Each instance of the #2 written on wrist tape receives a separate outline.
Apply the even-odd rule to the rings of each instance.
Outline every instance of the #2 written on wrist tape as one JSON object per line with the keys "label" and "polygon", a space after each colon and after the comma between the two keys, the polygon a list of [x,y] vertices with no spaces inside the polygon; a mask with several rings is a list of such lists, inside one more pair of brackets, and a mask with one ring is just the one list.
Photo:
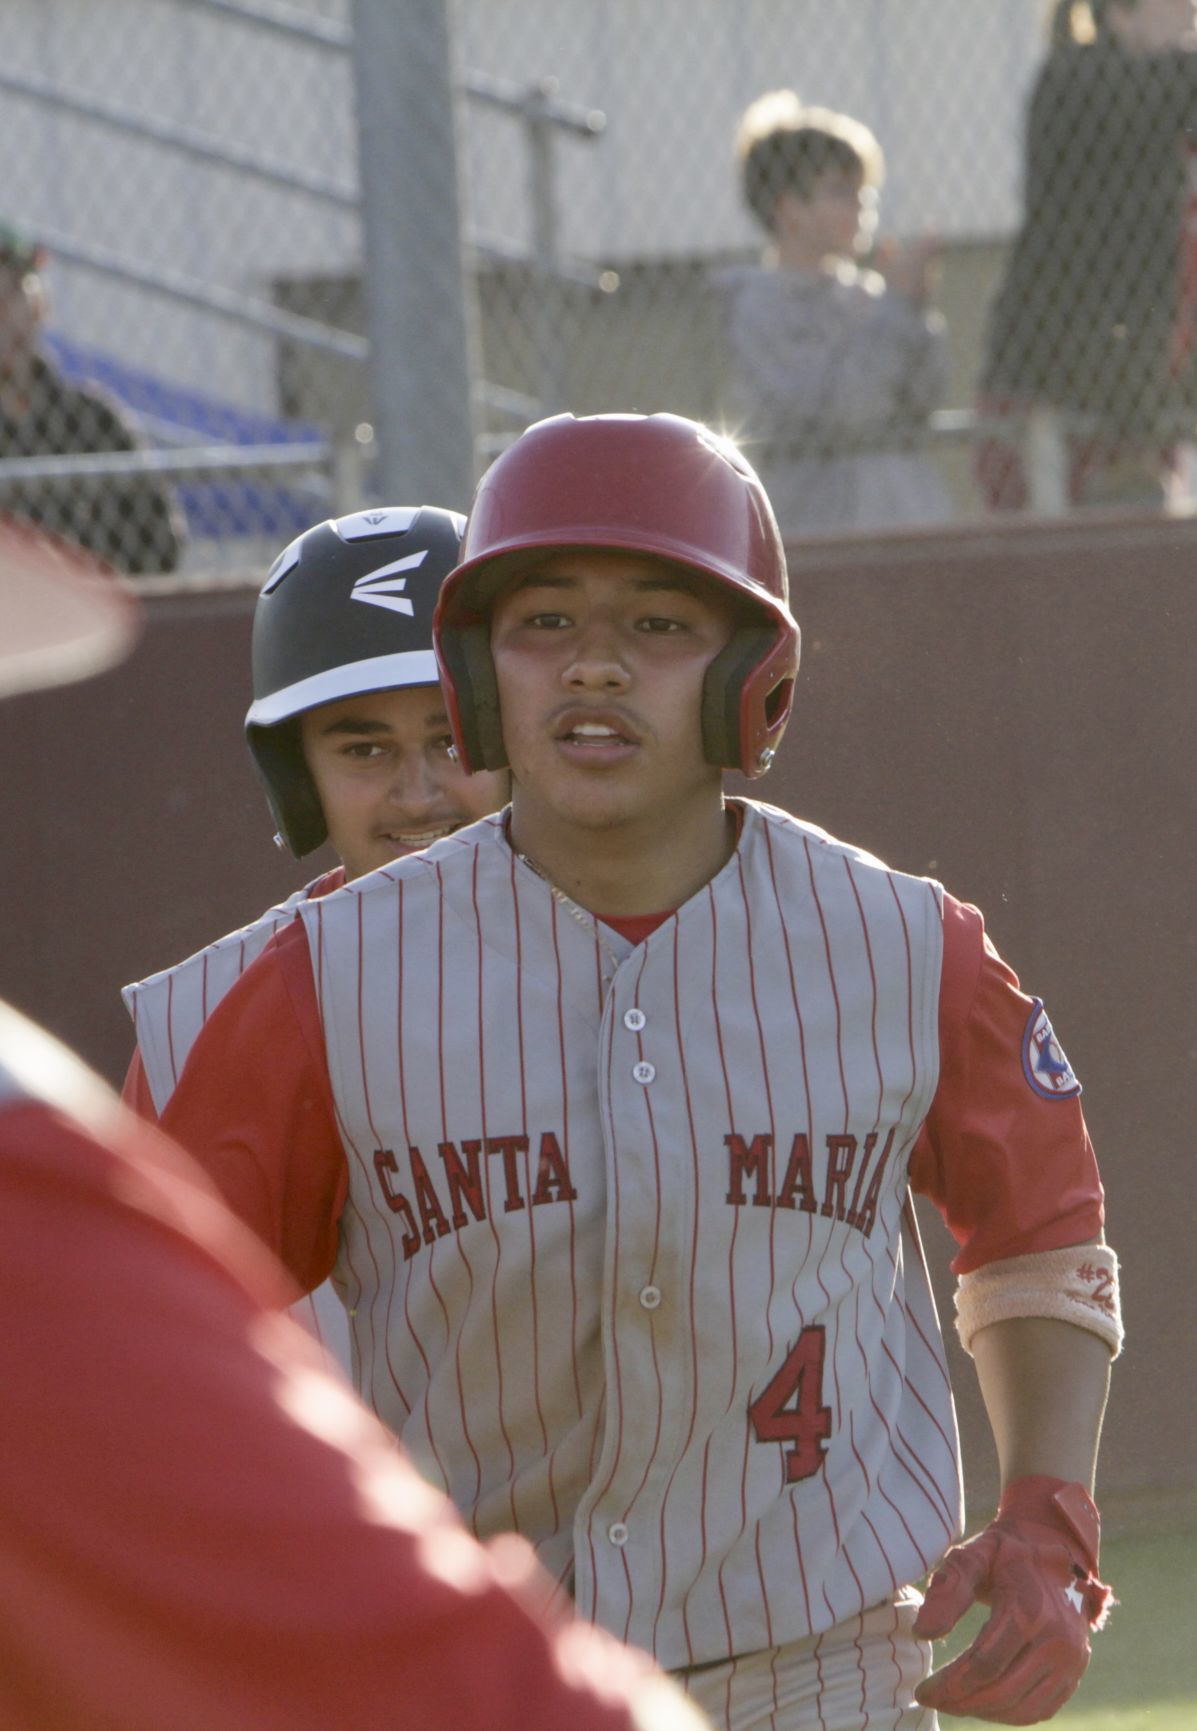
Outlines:
{"label": "#2 written on wrist tape", "polygon": [[1116,1358],[1122,1346],[1123,1330],[1120,1306],[1117,1255],[1106,1245],[1088,1244],[996,1261],[960,1278],[956,1292],[957,1330],[965,1350],[971,1353],[972,1338],[982,1327],[1016,1317],[1047,1317],[1071,1323],[1101,1336]]}

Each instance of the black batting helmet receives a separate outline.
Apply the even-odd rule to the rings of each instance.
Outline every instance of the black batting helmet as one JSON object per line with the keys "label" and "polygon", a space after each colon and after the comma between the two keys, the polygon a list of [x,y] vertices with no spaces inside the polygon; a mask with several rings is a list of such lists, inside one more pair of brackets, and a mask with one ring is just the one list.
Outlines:
{"label": "black batting helmet", "polygon": [[469,516],[460,565],[444,585],[433,624],[442,680],[460,758],[467,770],[502,768],[508,762],[500,730],[498,693],[489,644],[489,606],[510,576],[537,555],[554,548],[594,548],[648,554],[707,575],[741,598],[743,621],[707,670],[703,696],[703,749],[708,762],[756,777],[769,768],[788,719],[799,658],[800,630],[790,610],[784,550],[770,501],[756,473],[732,442],[699,423],[674,414],[558,415],[532,425],[496,460],[479,484]]}
{"label": "black batting helmet", "polygon": [[261,589],[253,623],[252,658],[254,700],[245,719],[247,740],[283,841],[297,858],[313,850],[327,838],[327,823],[302,751],[298,718],[307,710],[346,697],[407,686],[437,684],[438,672],[432,641],[432,616],[442,581],[457,562],[464,522],[460,515],[434,506],[370,509],[325,522],[301,535],[276,559]]}

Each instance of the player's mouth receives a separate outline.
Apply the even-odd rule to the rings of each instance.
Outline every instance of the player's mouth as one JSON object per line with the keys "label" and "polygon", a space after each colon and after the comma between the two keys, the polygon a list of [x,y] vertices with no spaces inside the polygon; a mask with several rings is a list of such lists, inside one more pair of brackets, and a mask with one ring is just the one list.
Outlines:
{"label": "player's mouth", "polygon": [[626,718],[615,712],[590,712],[575,710],[563,714],[554,725],[553,738],[570,761],[597,766],[606,766],[624,761],[638,750],[640,743],[639,734]]}
{"label": "player's mouth", "polygon": [[452,820],[440,825],[419,830],[403,831],[392,827],[376,833],[376,839],[395,850],[396,854],[420,851],[454,833],[463,826],[464,820]]}

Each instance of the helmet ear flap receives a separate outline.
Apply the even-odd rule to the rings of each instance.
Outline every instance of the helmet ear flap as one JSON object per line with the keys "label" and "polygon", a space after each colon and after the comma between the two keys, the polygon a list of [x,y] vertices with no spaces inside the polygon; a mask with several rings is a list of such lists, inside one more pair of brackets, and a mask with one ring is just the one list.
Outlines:
{"label": "helmet ear flap", "polygon": [[300,858],[313,851],[328,839],[327,825],[320,801],[303,753],[298,718],[270,727],[251,727],[247,729],[247,740],[280,836],[295,857]]}
{"label": "helmet ear flap", "polygon": [[717,767],[759,774],[758,769],[747,770],[744,763],[747,744],[742,726],[743,698],[746,683],[777,642],[778,632],[772,624],[743,624],[736,629],[728,643],[707,668],[703,686],[701,718],[703,753],[707,762]]}
{"label": "helmet ear flap", "polygon": [[491,652],[489,621],[476,620],[441,634],[438,646],[446,667],[454,699],[453,705],[454,717],[460,737],[458,743],[463,766],[470,772],[507,768],[508,760],[502,736],[498,686]]}

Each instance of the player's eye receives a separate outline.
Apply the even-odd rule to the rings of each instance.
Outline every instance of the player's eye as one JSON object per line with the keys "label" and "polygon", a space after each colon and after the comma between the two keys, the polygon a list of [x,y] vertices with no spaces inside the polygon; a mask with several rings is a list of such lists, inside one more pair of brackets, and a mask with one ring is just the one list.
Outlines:
{"label": "player's eye", "polygon": [[365,740],[350,742],[344,746],[342,755],[356,761],[370,761],[382,756],[385,748],[374,741]]}
{"label": "player's eye", "polygon": [[543,610],[534,613],[529,616],[526,623],[537,629],[550,630],[556,630],[566,628],[572,623],[568,616],[560,612],[548,610]]}
{"label": "player's eye", "polygon": [[680,632],[686,629],[686,622],[680,619],[662,616],[648,616],[638,621],[638,629],[644,632],[652,634],[668,634]]}
{"label": "player's eye", "polygon": [[446,733],[435,737],[430,743],[431,749],[439,756],[446,756],[450,754],[453,746],[452,734]]}

